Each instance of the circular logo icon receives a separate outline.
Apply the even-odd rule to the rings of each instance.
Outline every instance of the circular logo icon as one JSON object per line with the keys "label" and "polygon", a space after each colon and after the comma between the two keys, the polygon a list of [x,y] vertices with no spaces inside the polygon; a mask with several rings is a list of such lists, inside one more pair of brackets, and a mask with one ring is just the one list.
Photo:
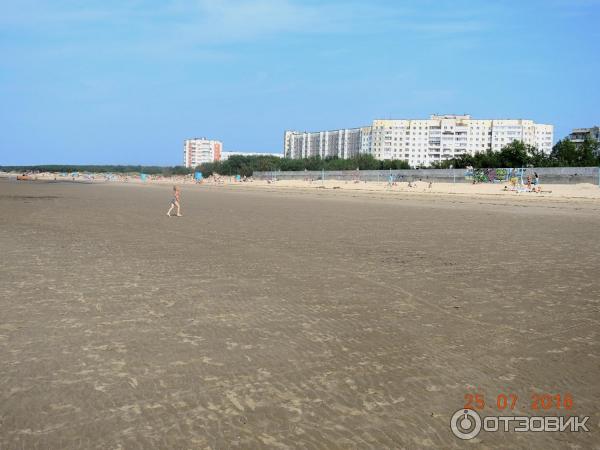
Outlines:
{"label": "circular logo icon", "polygon": [[479,434],[482,425],[481,419],[478,413],[470,409],[462,409],[455,412],[451,419],[450,425],[454,435],[463,440],[469,440],[474,438]]}

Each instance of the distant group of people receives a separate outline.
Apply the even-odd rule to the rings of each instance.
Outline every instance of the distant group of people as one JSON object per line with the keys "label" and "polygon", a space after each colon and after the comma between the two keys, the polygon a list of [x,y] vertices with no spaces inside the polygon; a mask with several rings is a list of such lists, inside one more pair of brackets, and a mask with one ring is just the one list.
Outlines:
{"label": "distant group of people", "polygon": [[[394,176],[390,174],[388,178],[388,186],[391,187],[398,186],[400,182],[401,182],[405,181],[403,179],[404,177],[400,175]],[[407,179],[407,187],[410,188],[416,188],[417,186],[417,181],[409,179],[408,181]],[[429,179],[428,184],[428,188],[431,189],[433,185],[433,181]],[[422,182],[423,181],[420,177],[418,181]]]}
{"label": "distant group of people", "polygon": [[541,193],[541,188],[539,176],[535,171],[533,175],[529,174],[526,179],[526,183],[523,187],[519,182],[518,177],[513,177],[510,179],[511,189],[507,186],[504,187],[504,191],[514,190],[519,191]]}

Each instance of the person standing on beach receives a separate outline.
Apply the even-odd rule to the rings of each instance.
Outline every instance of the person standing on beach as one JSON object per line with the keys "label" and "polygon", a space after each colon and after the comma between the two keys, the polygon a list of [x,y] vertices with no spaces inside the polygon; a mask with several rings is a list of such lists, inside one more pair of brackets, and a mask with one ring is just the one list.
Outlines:
{"label": "person standing on beach", "polygon": [[533,180],[534,186],[534,191],[536,192],[540,192],[541,190],[541,188],[539,180],[539,176],[536,171],[535,173],[534,171],[534,182]]}
{"label": "person standing on beach", "polygon": [[180,209],[180,191],[178,187],[177,186],[173,186],[173,197],[171,201],[170,207],[167,213],[167,216],[171,217],[171,212],[175,206],[177,208],[177,212],[176,216],[181,218]]}

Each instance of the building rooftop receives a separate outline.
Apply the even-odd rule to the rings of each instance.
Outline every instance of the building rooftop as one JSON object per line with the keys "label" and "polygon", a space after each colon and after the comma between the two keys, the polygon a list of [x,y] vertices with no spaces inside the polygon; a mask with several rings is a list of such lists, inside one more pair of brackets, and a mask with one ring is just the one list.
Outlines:
{"label": "building rooftop", "polygon": [[471,119],[471,115],[467,114],[460,115],[450,114],[440,115],[436,114],[432,114],[431,116],[430,114],[430,120],[451,119],[458,119],[469,120]]}
{"label": "building rooftop", "polygon": [[576,128],[572,130],[572,133],[588,133],[595,130],[599,128],[598,126],[593,126],[595,127],[583,128]]}

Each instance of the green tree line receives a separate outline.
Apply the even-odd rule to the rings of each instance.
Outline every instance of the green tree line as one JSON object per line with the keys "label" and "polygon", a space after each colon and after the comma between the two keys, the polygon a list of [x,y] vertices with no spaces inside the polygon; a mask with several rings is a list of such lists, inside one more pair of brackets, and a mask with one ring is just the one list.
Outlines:
{"label": "green tree line", "polygon": [[[0,170],[12,171],[66,172],[117,173],[141,173],[161,175],[165,176],[190,174],[197,170],[202,172],[205,177],[213,174],[251,176],[256,171],[275,171],[366,170],[411,169],[406,160],[378,160],[369,154],[363,154],[347,159],[332,157],[325,158],[315,157],[300,159],[280,158],[275,156],[261,155],[253,156],[233,155],[228,160],[202,164],[193,169],[180,166],[165,167],[157,166],[123,165],[46,165],[24,166],[0,166]],[[578,146],[568,140],[562,140],[555,144],[550,154],[543,153],[535,147],[515,140],[498,151],[489,151],[463,155],[457,158],[433,163],[430,168],[463,168],[470,166],[478,168],[525,167],[575,167],[600,166],[599,143],[591,139],[587,139]]]}
{"label": "green tree line", "polygon": [[[433,163],[430,168],[463,168],[470,166],[477,168],[523,167],[529,166],[540,167],[577,167],[600,166],[600,158],[598,154],[599,142],[587,138],[581,145],[577,146],[569,140],[562,140],[555,144],[551,153],[547,154],[530,145],[515,141],[505,146],[499,151],[490,150],[473,154],[466,154],[454,159]],[[225,161],[203,164],[196,168],[206,176],[216,173],[223,175],[234,175],[251,176],[254,171],[289,171],[350,170],[369,170],[410,169],[408,162],[404,160],[376,160],[372,155],[364,154],[348,159],[311,157],[303,159],[280,158],[273,156],[247,156],[235,155]]]}
{"label": "green tree line", "polygon": [[0,170],[7,171],[32,171],[45,172],[70,173],[75,172],[131,174],[145,173],[145,174],[170,176],[173,175],[183,175],[192,173],[193,169],[187,168],[183,166],[153,166],[131,165],[62,165],[41,165],[19,166],[0,166]]}
{"label": "green tree line", "polygon": [[448,168],[452,166],[456,168],[464,168],[468,166],[479,168],[525,167],[529,166],[538,167],[587,167],[600,165],[599,143],[592,139],[587,139],[579,146],[566,139],[558,142],[554,145],[550,154],[546,154],[540,151],[535,147],[516,140],[505,146],[499,151],[493,151],[479,152],[472,155],[467,154],[453,159],[434,163],[432,168]]}
{"label": "green tree line", "polygon": [[351,170],[410,169],[409,163],[402,160],[386,160],[382,161],[376,160],[372,155],[364,154],[348,159],[342,159],[335,157],[322,158],[316,157],[301,159],[280,158],[275,156],[252,156],[234,155],[223,161],[201,164],[196,168],[205,176],[209,176],[214,173],[225,175],[232,175],[251,176],[254,171],[290,171]]}

